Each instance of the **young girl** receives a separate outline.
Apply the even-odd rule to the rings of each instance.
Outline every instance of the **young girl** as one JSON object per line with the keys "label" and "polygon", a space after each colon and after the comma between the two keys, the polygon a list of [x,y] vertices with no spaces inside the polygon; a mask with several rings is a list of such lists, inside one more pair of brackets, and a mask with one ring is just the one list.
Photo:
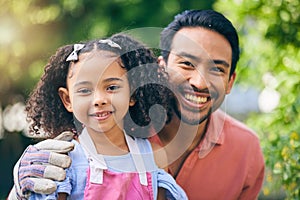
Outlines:
{"label": "young girl", "polygon": [[[105,40],[95,40],[79,44],[65,46],[59,49],[46,66],[44,74],[29,99],[26,108],[31,125],[30,130],[37,135],[42,131],[50,134],[51,139],[64,130],[77,131],[74,141],[76,147],[70,154],[72,165],[67,171],[67,176],[64,182],[57,182],[57,190],[55,194],[46,195],[32,194],[29,199],[108,199],[112,200],[161,199],[187,199],[183,190],[178,186],[170,175],[158,167],[166,167],[166,159],[162,150],[145,139],[132,135],[145,137],[149,127],[158,126],[170,118],[168,94],[166,74],[156,65],[156,60],[151,51],[131,37],[121,34],[117,34]],[[162,114],[155,113],[155,121],[150,116],[150,111],[155,104],[159,104],[165,108],[167,112]]]}

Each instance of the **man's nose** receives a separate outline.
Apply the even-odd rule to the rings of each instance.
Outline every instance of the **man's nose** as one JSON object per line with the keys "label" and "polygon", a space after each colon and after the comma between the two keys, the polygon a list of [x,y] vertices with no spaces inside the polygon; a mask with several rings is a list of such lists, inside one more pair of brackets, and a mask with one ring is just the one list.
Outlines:
{"label": "man's nose", "polygon": [[199,89],[204,89],[209,87],[209,82],[207,78],[204,73],[199,70],[193,70],[190,75],[189,82],[190,85],[195,87]]}

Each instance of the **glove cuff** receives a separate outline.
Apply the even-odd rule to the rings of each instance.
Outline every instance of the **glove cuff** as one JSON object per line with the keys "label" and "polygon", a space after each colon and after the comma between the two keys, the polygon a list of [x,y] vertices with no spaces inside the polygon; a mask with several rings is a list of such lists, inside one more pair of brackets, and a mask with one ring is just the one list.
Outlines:
{"label": "glove cuff", "polygon": [[19,181],[19,171],[20,163],[24,155],[27,151],[32,145],[29,145],[25,150],[20,158],[15,165],[13,169],[13,172],[14,186],[10,193],[9,197],[13,196],[12,197],[13,199],[24,200],[28,199],[30,195],[30,193],[29,193],[25,195],[21,190],[20,184]]}

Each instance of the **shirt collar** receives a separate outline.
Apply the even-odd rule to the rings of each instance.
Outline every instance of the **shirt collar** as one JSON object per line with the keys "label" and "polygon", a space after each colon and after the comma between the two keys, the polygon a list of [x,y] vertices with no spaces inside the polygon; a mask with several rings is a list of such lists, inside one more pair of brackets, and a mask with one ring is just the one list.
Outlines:
{"label": "shirt collar", "polygon": [[218,110],[211,114],[209,121],[208,119],[208,123],[207,129],[205,135],[203,139],[198,146],[197,149],[199,152],[199,158],[203,158],[212,150],[215,145],[222,145],[224,142],[224,136],[225,138],[224,131],[224,126],[226,118],[226,114],[222,111]]}
{"label": "shirt collar", "polygon": [[211,115],[209,123],[206,134],[207,138],[208,136],[209,141],[218,144],[223,144],[224,140],[224,126],[226,119],[226,114],[222,111],[221,110],[217,110]]}

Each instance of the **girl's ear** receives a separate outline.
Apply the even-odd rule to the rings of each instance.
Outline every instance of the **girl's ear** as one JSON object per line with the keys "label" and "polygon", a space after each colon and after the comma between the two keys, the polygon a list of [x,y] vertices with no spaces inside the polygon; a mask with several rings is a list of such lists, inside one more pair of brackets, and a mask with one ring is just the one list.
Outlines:
{"label": "girl's ear", "polygon": [[136,102],[134,98],[133,100],[132,96],[130,99],[129,106],[134,106]]}
{"label": "girl's ear", "polygon": [[73,112],[72,105],[72,103],[71,103],[68,89],[61,87],[58,89],[58,93],[67,111],[72,112]]}

